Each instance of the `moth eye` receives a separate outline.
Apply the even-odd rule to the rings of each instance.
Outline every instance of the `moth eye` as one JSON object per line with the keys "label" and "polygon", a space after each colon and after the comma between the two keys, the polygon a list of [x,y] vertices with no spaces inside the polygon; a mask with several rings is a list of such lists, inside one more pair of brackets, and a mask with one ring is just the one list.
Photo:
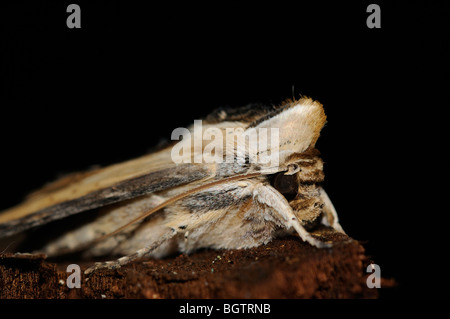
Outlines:
{"label": "moth eye", "polygon": [[273,187],[281,193],[287,200],[291,200],[292,199],[297,195],[298,189],[298,185],[297,178],[296,174],[292,175],[284,175],[284,173],[280,173],[275,176],[273,180]]}

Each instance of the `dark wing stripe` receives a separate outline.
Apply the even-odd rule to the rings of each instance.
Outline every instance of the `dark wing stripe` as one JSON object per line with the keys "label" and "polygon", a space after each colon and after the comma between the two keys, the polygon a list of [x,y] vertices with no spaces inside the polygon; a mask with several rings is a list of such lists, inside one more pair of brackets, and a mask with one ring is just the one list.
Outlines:
{"label": "dark wing stripe", "polygon": [[49,222],[82,212],[112,204],[121,201],[164,190],[199,180],[211,176],[211,173],[206,165],[182,164],[171,168],[165,169],[130,179],[121,182],[111,187],[92,192],[84,196],[48,207],[19,219],[0,224],[0,238],[10,236],[36,226],[44,225]]}

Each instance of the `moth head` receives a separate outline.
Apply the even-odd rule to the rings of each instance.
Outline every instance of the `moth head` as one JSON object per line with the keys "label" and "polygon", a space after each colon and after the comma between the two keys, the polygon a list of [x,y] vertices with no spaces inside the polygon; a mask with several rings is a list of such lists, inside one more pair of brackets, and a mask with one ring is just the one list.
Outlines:
{"label": "moth head", "polygon": [[283,172],[281,173],[275,174],[272,178],[272,183],[273,187],[285,197],[288,201],[294,198],[298,193],[299,181],[296,174],[292,175],[287,175]]}
{"label": "moth head", "polygon": [[257,121],[254,125],[255,129],[264,128],[274,128],[278,130],[278,142],[271,140],[266,149],[271,158],[269,166],[277,168],[277,173],[273,174],[270,179],[271,185],[282,195],[286,198],[294,213],[304,226],[308,227],[318,220],[322,210],[323,204],[320,198],[320,183],[324,180],[323,163],[315,146],[326,120],[325,114],[321,104],[308,98],[303,98],[296,101],[290,101],[283,105],[268,116]]}
{"label": "moth head", "polygon": [[275,161],[275,166],[287,168],[291,164],[295,162],[297,156],[306,153],[314,149],[317,140],[326,121],[326,116],[323,107],[320,103],[309,98],[301,98],[301,99],[287,102],[276,109],[267,115],[257,120],[250,125],[248,129],[254,129],[261,138],[263,129],[269,130],[267,141],[260,144],[259,155],[267,155],[270,160],[271,166]]}
{"label": "moth head", "polygon": [[322,159],[318,156],[319,152],[315,149],[294,159],[291,159],[292,163],[288,164],[288,170],[271,175],[271,185],[289,200],[292,195],[296,195],[303,192],[309,185],[319,185],[324,180],[323,165]]}
{"label": "moth head", "polygon": [[289,170],[270,175],[270,183],[288,202],[297,218],[306,226],[316,221],[321,214],[323,205],[320,195],[320,183],[324,180],[323,163],[318,154],[313,154],[319,152],[311,152],[309,155],[303,154],[302,158],[297,158],[296,162],[289,164]]}

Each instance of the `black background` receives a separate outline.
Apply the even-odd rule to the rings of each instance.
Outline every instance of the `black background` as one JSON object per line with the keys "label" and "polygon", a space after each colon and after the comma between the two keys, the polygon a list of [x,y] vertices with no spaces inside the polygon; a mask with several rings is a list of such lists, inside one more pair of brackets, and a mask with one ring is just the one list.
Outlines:
{"label": "black background", "polygon": [[381,8],[381,29],[369,29],[366,25],[368,1],[332,2],[241,2],[188,3],[166,2],[162,5],[111,1],[77,1],[81,8],[81,29],[67,29],[66,22],[68,1],[30,1],[0,5],[1,45],[0,137],[1,157],[0,210],[14,205],[28,192],[64,173],[85,169],[94,164],[107,165],[143,154],[162,139],[168,139],[174,128],[187,126],[219,106],[240,106],[253,102],[277,104],[288,98],[307,95],[323,103],[329,120],[317,144],[326,163],[324,185],[338,212],[343,226],[349,235],[363,242],[368,253],[381,268],[383,277],[394,277],[399,284],[398,288],[381,293],[384,298],[448,298],[445,255],[447,251],[445,217],[448,211],[444,196],[439,195],[446,165],[445,143],[435,144],[438,139],[446,136],[444,112],[449,103],[444,99],[448,86],[448,40],[449,6],[443,2],[401,1],[395,2],[377,1]]}

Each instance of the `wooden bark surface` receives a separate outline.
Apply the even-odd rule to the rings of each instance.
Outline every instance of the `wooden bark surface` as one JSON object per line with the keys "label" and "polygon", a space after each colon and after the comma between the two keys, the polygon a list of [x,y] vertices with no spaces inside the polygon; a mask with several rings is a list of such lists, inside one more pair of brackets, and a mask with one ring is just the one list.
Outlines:
{"label": "wooden bark surface", "polygon": [[[246,250],[204,250],[188,255],[182,254],[160,260],[149,259],[138,261],[117,270],[100,270],[87,277],[83,274],[84,269],[93,264],[91,261],[51,261],[40,255],[18,255],[6,254],[0,255],[0,298],[178,298],[377,298],[377,290],[368,288],[366,282],[367,275],[365,269],[370,262],[365,255],[363,247],[356,241],[329,229],[321,229],[314,235],[335,243],[332,249],[317,249],[294,237],[277,239],[266,245]],[[81,288],[67,288],[66,281],[69,275],[66,271],[68,265],[75,263],[79,264],[82,271]]]}

